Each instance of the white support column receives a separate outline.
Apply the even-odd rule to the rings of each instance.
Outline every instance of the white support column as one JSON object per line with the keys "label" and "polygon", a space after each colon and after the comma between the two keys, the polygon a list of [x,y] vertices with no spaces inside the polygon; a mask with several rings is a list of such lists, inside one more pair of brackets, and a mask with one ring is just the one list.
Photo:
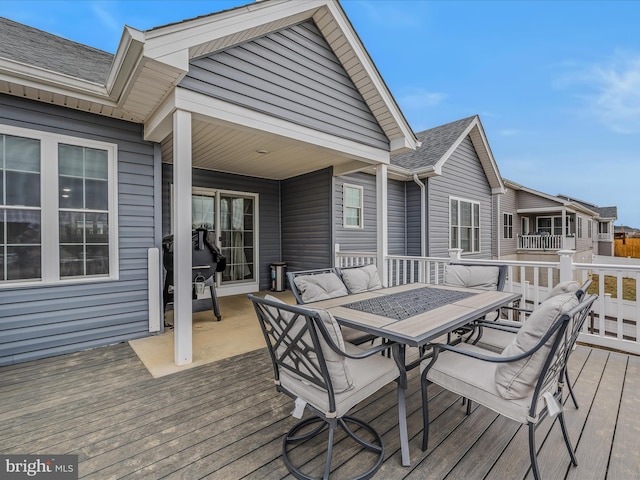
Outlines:
{"label": "white support column", "polygon": [[[563,208],[562,211],[562,235],[561,240],[562,238],[561,247],[564,250],[568,249],[567,244],[567,234],[571,232],[567,232],[568,228],[568,224],[567,221],[568,221],[565,208]],[[552,232],[553,230],[553,224],[552,226]]]}
{"label": "white support column", "polygon": [[388,268],[386,260],[388,253],[388,191],[387,170],[388,168],[386,164],[380,164],[376,166],[376,180],[377,222],[377,266],[383,287],[388,286]]}
{"label": "white support column", "polygon": [[573,281],[573,262],[575,251],[571,250],[558,250],[559,260],[560,278],[560,282]]}
{"label": "white support column", "polygon": [[191,201],[192,183],[192,121],[190,112],[178,110],[173,115],[173,179],[174,183],[173,200],[174,266],[174,360],[177,366],[192,363],[192,269],[192,237],[191,233],[192,225]]}

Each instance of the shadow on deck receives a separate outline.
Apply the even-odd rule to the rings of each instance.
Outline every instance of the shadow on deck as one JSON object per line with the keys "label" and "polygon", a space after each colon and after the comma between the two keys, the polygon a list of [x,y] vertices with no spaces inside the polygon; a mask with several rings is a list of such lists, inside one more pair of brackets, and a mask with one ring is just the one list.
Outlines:
{"label": "shadow on deck", "polygon": [[[273,371],[265,348],[154,380],[127,343],[93,350],[0,368],[0,452],[20,454],[79,454],[79,478],[101,479],[120,478],[143,479],[175,478],[262,479],[285,478],[289,476],[280,456],[282,436],[293,424],[291,400],[276,392],[271,380]],[[386,459],[376,478],[524,479],[530,476],[526,428],[479,406],[467,417],[458,396],[432,386],[430,451],[420,452],[421,422],[419,382],[414,371],[407,394],[408,417],[412,466],[408,469],[400,465],[395,388],[390,384],[351,412],[369,423],[384,436]],[[542,478],[617,479],[639,478],[640,461],[640,358],[581,346],[571,356],[570,373],[581,408],[566,404],[566,415],[570,436],[576,446],[579,467],[571,467],[559,427],[547,419],[538,430]],[[357,470],[363,457],[338,446],[334,452],[335,478],[347,478]],[[301,451],[311,463],[323,461]]]}

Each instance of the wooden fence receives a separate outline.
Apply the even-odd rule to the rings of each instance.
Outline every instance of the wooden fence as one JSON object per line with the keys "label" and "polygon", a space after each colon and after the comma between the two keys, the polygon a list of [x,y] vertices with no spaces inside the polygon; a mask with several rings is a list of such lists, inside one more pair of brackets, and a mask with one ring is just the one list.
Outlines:
{"label": "wooden fence", "polygon": [[623,257],[640,258],[640,238],[626,238],[623,243],[623,239],[615,239],[614,252],[615,257]]}

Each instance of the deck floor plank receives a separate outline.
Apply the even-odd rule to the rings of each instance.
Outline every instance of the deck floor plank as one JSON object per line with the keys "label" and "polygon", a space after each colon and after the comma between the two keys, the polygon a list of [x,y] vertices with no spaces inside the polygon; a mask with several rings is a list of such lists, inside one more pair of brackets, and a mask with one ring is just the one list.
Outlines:
{"label": "deck floor plank", "polygon": [[619,408],[628,357],[617,353],[610,353],[604,372],[585,425],[578,443],[579,447],[576,454],[580,469],[572,468],[568,471],[567,479],[585,479],[584,472],[588,472],[594,478],[605,478],[606,476],[616,423],[618,419]]}
{"label": "deck floor plank", "polygon": [[619,417],[625,421],[617,421],[616,429],[607,478],[612,479],[631,479],[640,477],[640,357],[629,357],[620,407]]}
{"label": "deck floor plank", "polygon": [[[280,457],[283,434],[296,422],[290,416],[292,401],[273,387],[271,362],[265,349],[154,379],[126,343],[88,351],[0,368],[0,451],[11,453],[78,453],[80,479],[191,479],[195,478],[265,480],[291,478]],[[468,417],[458,396],[436,386],[429,386],[431,424],[429,450],[421,452],[422,420],[419,374],[411,371],[406,401],[412,467],[401,466],[395,384],[390,384],[354,408],[351,414],[372,424],[382,436],[385,447],[385,461],[375,478],[502,479],[524,480],[530,476],[527,429],[476,404]],[[581,346],[572,355],[569,366],[580,408],[575,410],[570,399],[564,401],[569,434],[576,445],[580,466],[571,468],[559,427],[547,419],[537,432],[542,478],[635,478],[640,467],[640,358]],[[362,470],[370,456],[340,440],[334,449],[333,479],[347,478]],[[310,470],[323,466],[323,455],[312,449],[295,451]]]}

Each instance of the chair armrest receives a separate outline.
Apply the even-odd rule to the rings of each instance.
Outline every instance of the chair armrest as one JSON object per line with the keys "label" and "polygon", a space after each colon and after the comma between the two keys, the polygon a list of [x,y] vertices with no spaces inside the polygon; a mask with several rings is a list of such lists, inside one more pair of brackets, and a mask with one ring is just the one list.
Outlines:
{"label": "chair armrest", "polygon": [[516,326],[512,324],[507,324],[503,322],[497,321],[494,322],[490,321],[479,321],[475,323],[475,326],[485,328],[489,328],[491,329],[504,331],[513,333],[517,333],[521,326]]}
{"label": "chair armrest", "polygon": [[[543,346],[551,335],[551,332],[547,332],[547,334],[531,349],[518,355],[511,356],[493,355],[487,355],[479,353],[473,351],[463,350],[447,344],[431,344],[434,348],[434,353],[440,350],[447,350],[452,352],[492,363],[506,363],[520,360],[530,356]],[[433,356],[437,359],[437,353]]]}
{"label": "chair armrest", "polygon": [[524,308],[519,307],[507,306],[502,306],[501,309],[517,311],[526,314],[531,314],[533,310]]}
{"label": "chair armrest", "polygon": [[395,342],[391,343],[384,343],[373,347],[363,351],[362,353],[352,354],[338,350],[335,352],[345,357],[353,359],[363,359],[382,352],[392,347],[396,343]]}

